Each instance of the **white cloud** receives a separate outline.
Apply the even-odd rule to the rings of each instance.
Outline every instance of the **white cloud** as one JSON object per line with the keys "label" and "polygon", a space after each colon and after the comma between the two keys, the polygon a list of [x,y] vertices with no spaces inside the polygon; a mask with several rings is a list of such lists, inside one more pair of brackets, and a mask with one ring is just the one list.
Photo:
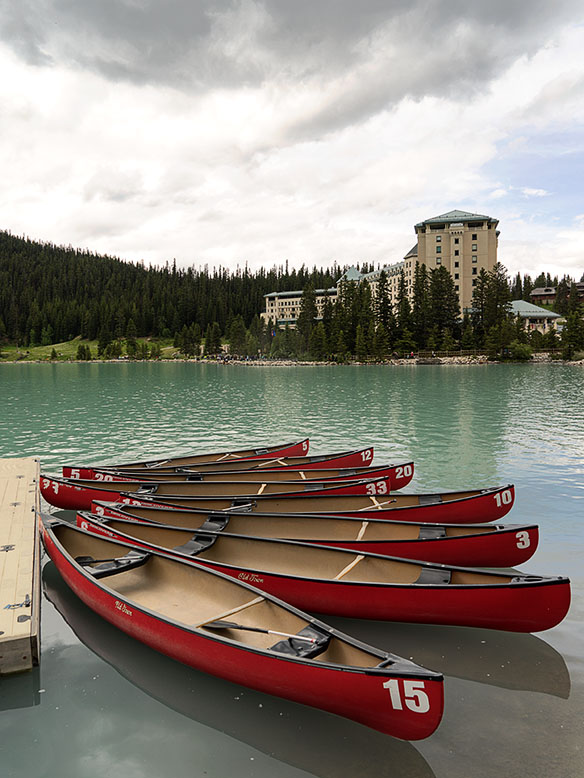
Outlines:
{"label": "white cloud", "polygon": [[[202,262],[234,266],[247,260],[252,268],[288,259],[294,265],[360,261],[395,262],[414,244],[414,223],[455,207],[490,213],[501,220],[501,259],[511,271],[576,267],[582,254],[582,230],[545,219],[530,220],[527,203],[554,197],[543,187],[508,181],[499,168],[496,180],[484,172],[491,161],[511,161],[526,148],[535,130],[581,126],[584,121],[584,105],[579,96],[584,70],[579,54],[584,44],[584,27],[575,27],[556,34],[556,45],[519,59],[487,87],[405,98],[358,113],[359,91],[371,91],[368,82],[389,79],[396,85],[413,69],[425,67],[415,57],[394,63],[396,72],[386,71],[392,55],[387,29],[382,27],[363,52],[359,65],[345,72],[315,71],[298,80],[283,71],[258,82],[210,88],[193,94],[169,86],[116,81],[61,63],[50,67],[26,65],[5,48],[0,48],[2,131],[0,143],[2,227],[15,233],[158,264],[175,257],[180,265]],[[242,16],[216,17],[213,29],[217,44],[232,46],[230,57],[252,57],[246,42],[268,31],[271,23],[256,3]],[[456,35],[463,41],[468,33],[462,25]],[[337,111],[346,118],[332,121]]]}

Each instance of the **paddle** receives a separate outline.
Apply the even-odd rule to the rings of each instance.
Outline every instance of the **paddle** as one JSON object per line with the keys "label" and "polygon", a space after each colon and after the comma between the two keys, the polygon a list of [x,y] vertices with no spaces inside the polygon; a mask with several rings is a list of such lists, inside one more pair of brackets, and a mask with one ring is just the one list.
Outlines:
{"label": "paddle", "polygon": [[239,624],[233,622],[221,620],[200,625],[204,628],[217,629],[235,629],[251,631],[267,634],[271,634],[305,641],[313,644],[317,644],[317,640],[313,638],[303,636],[298,634],[294,634],[273,630]]}

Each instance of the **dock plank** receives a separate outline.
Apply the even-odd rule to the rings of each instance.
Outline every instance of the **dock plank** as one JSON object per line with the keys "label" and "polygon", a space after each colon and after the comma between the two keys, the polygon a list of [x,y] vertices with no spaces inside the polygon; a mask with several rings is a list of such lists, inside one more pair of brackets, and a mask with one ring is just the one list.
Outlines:
{"label": "dock plank", "polygon": [[39,461],[34,458],[0,459],[0,675],[31,669],[34,664],[38,664],[39,653],[40,591],[40,553],[36,511],[39,507]]}

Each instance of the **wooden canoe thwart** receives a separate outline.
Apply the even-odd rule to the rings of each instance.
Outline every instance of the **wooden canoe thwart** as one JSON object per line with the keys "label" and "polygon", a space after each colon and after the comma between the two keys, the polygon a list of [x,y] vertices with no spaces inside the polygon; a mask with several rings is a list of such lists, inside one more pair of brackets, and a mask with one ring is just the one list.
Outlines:
{"label": "wooden canoe thwart", "polygon": [[235,510],[212,513],[202,510],[188,510],[131,505],[98,501],[91,506],[95,514],[102,516],[169,525],[187,529],[194,533],[201,528],[247,536],[287,539],[351,549],[358,551],[454,565],[489,567],[511,567],[524,563],[536,552],[539,537],[537,525],[458,524],[454,525],[429,524],[348,517],[324,517],[301,514],[240,513]]}
{"label": "wooden canoe thwart", "polygon": [[[321,455],[304,456],[302,451],[298,449],[296,453],[281,453],[272,452],[267,455],[244,457],[225,455],[221,458],[209,460],[187,461],[188,457],[164,460],[160,460],[153,464],[138,463],[123,465],[110,465],[63,467],[63,477],[102,480],[98,475],[104,470],[130,471],[143,470],[147,472],[176,472],[176,468],[191,467],[196,468],[197,472],[223,470],[221,471],[251,469],[270,469],[288,467],[298,469],[347,468],[368,466],[372,464],[374,453],[373,446],[368,448]],[[305,442],[302,442],[296,446],[303,446]]]}
{"label": "wooden canoe thwart", "polygon": [[[236,494],[215,497],[211,496],[189,497],[183,493],[190,487],[203,485],[183,483],[181,487],[182,495],[169,494],[170,484],[147,484],[138,492],[118,491],[112,482],[93,487],[88,483],[80,485],[78,481],[42,475],[41,480],[41,494],[50,504],[63,509],[83,510],[90,508],[91,502],[99,500],[121,501],[130,504],[149,504],[187,508],[203,508],[209,510],[222,510],[245,505],[250,512],[295,512],[325,514],[331,513],[365,518],[384,518],[418,522],[479,523],[498,520],[508,513],[514,502],[514,488],[512,484],[497,488],[436,494],[379,494],[378,489],[388,490],[386,482],[358,482],[356,490],[364,489],[368,494],[339,494],[338,486],[322,489],[319,493],[309,490],[293,493],[268,494],[269,487],[281,487],[283,483],[267,485],[263,494]],[[211,485],[225,487],[225,483]],[[172,490],[179,485],[172,484]],[[303,489],[308,485],[301,483]]]}
{"label": "wooden canoe thwart", "polygon": [[226,498],[245,501],[270,495],[319,495],[334,496],[357,495],[389,495],[391,486],[389,478],[385,478],[327,482],[321,482],[301,480],[295,481],[262,482],[234,481],[216,482],[184,481],[146,482],[125,480],[99,482],[82,479],[63,479],[42,475],[41,480],[41,493],[46,500],[56,507],[64,509],[89,509],[94,499],[121,499],[122,495],[129,492],[139,496],[152,496],[162,500],[184,497],[193,499]]}
{"label": "wooden canoe thwart", "polygon": [[[126,463],[111,464],[109,467],[120,470],[150,470],[162,467],[179,467],[214,462],[218,464],[226,462],[235,462],[239,460],[254,461],[267,458],[295,456],[307,456],[309,449],[309,438],[291,443],[268,446],[256,446],[240,450],[195,454],[186,454],[164,459],[156,459]],[[92,478],[94,467],[90,466],[63,466],[63,477]],[[97,465],[98,469],[107,465]]]}
{"label": "wooden canoe thwart", "polygon": [[192,561],[175,559],[122,542],[112,542],[50,517],[44,517],[42,531],[45,548],[66,583],[90,608],[123,631],[168,656],[203,671],[249,687],[344,716],[398,738],[414,740],[429,736],[438,727],[443,711],[443,676],[356,640],[263,591]]}
{"label": "wooden canoe thwart", "polygon": [[506,574],[482,570],[433,564],[310,544],[198,530],[189,530],[117,519],[104,519],[85,512],[78,514],[77,523],[83,528],[95,533],[181,558],[189,558],[207,567],[248,582],[302,609],[342,617],[468,626],[522,632],[539,632],[556,626],[566,615],[570,602],[570,582],[565,577],[546,577],[516,573]]}
{"label": "wooden canoe thwart", "polygon": [[169,471],[148,471],[94,470],[94,478],[85,480],[105,482],[129,480],[141,482],[192,481],[202,482],[247,481],[257,483],[287,481],[322,481],[322,482],[384,478],[389,479],[391,492],[402,489],[411,482],[414,472],[414,463],[410,461],[398,463],[367,467],[312,469],[299,469],[288,467],[227,471],[209,471],[179,468]]}

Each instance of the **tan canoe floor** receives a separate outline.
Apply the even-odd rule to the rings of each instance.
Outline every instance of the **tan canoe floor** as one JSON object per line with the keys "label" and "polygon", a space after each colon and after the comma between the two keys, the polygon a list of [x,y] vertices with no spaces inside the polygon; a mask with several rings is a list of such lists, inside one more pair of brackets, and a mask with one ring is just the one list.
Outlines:
{"label": "tan canoe floor", "polygon": [[39,461],[33,458],[0,459],[0,675],[31,669],[34,664],[38,664],[39,648],[40,584],[40,557],[36,513],[39,506],[38,484],[39,474]]}
{"label": "tan canoe floor", "polygon": [[[375,556],[359,555],[352,551],[332,550],[327,548],[302,546],[255,539],[219,537],[212,546],[198,554],[195,558],[243,567],[255,571],[277,573],[319,579],[375,583],[413,584],[419,580],[423,567],[415,562],[397,561]],[[110,520],[107,527],[165,549],[174,549],[188,542],[194,534],[189,531],[179,530],[136,523],[132,524]],[[513,576],[469,571],[454,571],[451,580],[451,584],[508,584]]]}
{"label": "tan canoe floor", "polygon": [[[109,576],[99,582],[128,603],[127,607],[131,612],[131,603],[156,612],[165,618],[191,627],[202,628],[207,623],[225,619],[245,625],[295,634],[311,623],[234,581],[211,574],[202,568],[154,556],[140,567]],[[96,560],[123,556],[128,553],[128,548],[100,538],[89,536],[64,526],[58,526],[55,535],[72,557],[90,555]],[[325,651],[313,660],[360,667],[374,667],[381,661],[380,657],[351,645],[339,638],[333,637]],[[232,629],[210,630],[209,634],[220,635],[254,647],[265,649],[280,641],[280,636]]]}
{"label": "tan canoe floor", "polygon": [[[115,482],[117,475],[124,478],[133,478],[141,483],[150,482],[179,481],[186,481],[189,475],[200,475],[203,482],[219,482],[230,481],[259,483],[264,482],[295,481],[317,481],[322,479],[346,476],[345,480],[358,480],[376,476],[370,476],[371,467],[362,468],[332,469],[275,469],[202,472],[193,469],[187,472],[165,471],[148,471],[144,472],[107,470],[96,471],[111,476]],[[85,482],[98,486],[105,481],[98,480]],[[372,468],[377,471],[384,466]],[[393,467],[392,464],[384,467]]]}
{"label": "tan canoe floor", "polygon": [[[401,524],[387,521],[354,521],[343,519],[278,515],[266,516],[253,514],[245,515],[229,514],[229,521],[225,532],[258,537],[304,540],[335,540],[340,541],[363,540],[414,540],[420,536],[420,524],[405,522]],[[128,518],[134,516],[149,521],[195,530],[200,528],[208,518],[208,514],[177,510],[168,510],[136,506],[124,506],[128,511]],[[498,531],[496,525],[444,525],[446,537],[461,537],[467,535],[486,534]]]}

